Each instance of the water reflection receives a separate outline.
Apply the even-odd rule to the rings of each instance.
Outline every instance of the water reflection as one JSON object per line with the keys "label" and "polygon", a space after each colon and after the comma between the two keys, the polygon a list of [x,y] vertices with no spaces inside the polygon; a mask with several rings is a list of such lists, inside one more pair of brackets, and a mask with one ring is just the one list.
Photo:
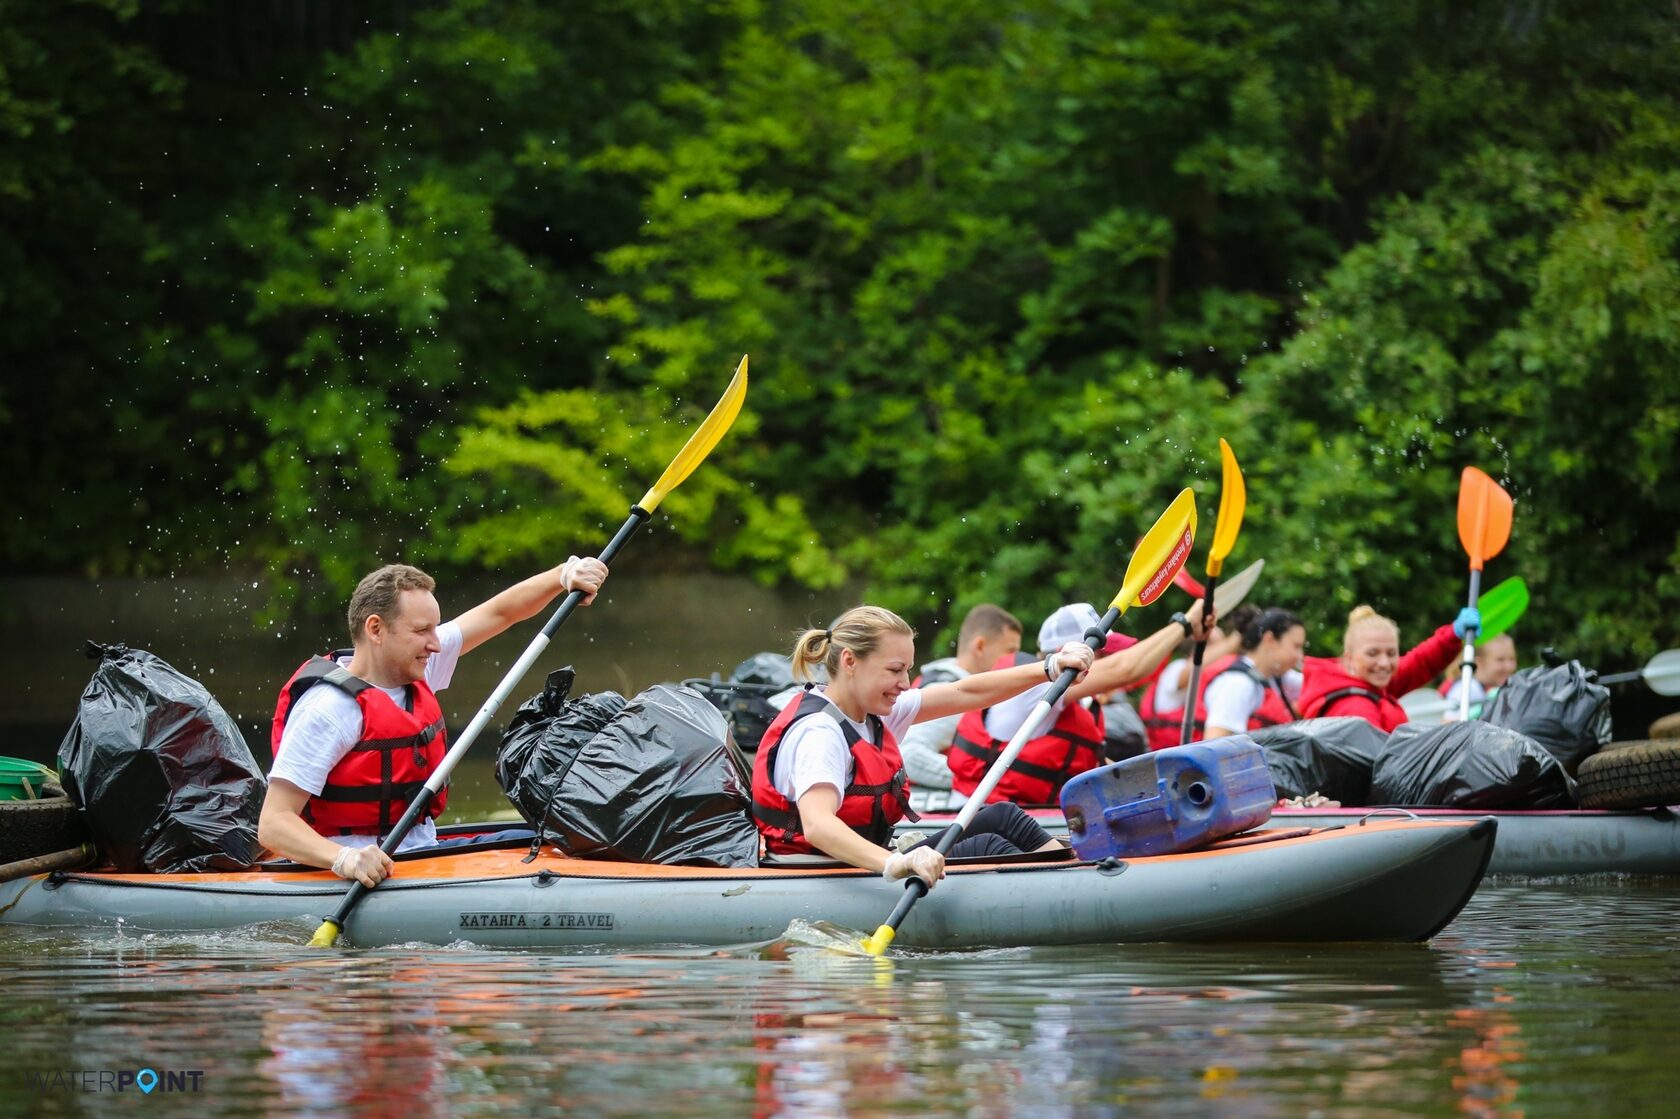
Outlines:
{"label": "water reflection", "polygon": [[[147,1108],[204,1114],[540,1114],[891,1115],[914,1109],[931,1115],[1502,1115],[1641,1114],[1643,1101],[1671,1100],[1674,1090],[1673,937],[1680,900],[1656,886],[1485,890],[1451,931],[1430,946],[1160,946],[900,954],[890,963],[788,944],[715,951],[590,955],[448,949],[315,953],[257,933],[212,937],[97,938],[8,932],[0,944],[12,1069],[0,1081],[0,1106],[7,1114],[37,1111],[25,1074],[61,1068],[203,1068],[205,1090],[195,1098],[149,1099]],[[72,1110],[131,1111],[133,1100],[86,1096]]]}

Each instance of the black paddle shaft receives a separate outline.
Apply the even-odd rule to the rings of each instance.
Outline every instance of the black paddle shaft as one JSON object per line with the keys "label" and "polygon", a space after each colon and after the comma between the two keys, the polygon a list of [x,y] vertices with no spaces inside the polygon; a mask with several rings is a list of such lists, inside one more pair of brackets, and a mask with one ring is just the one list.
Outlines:
{"label": "black paddle shaft", "polygon": [[[1193,740],[1196,694],[1199,689],[1199,679],[1207,641],[1205,637],[1195,643],[1192,654],[1191,670],[1187,690],[1184,696],[1184,714],[1181,720],[1181,739],[1185,744]],[[1213,609],[1213,597],[1220,575],[1210,573],[1201,598],[1204,616]]]}
{"label": "black paddle shaft", "polygon": [[[430,806],[436,794],[429,786],[423,786],[407,808],[395,827],[380,844],[381,851],[393,856],[413,827]],[[650,519],[651,514],[639,506],[632,506],[628,517],[598,557],[604,563],[609,563],[643,523]],[[370,888],[358,881],[353,881],[334,914],[324,919],[342,931],[350,914]],[[544,639],[551,639],[582,599],[583,591],[571,590],[541,631]]]}

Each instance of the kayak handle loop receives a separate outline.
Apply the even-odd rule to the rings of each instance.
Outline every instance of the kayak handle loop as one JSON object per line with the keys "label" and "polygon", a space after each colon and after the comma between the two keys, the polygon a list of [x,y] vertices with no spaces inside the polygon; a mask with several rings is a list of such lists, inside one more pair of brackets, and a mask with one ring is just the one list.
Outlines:
{"label": "kayak handle loop", "polygon": [[1362,817],[1358,822],[1358,826],[1363,826],[1374,817],[1390,814],[1396,814],[1404,818],[1414,820],[1422,819],[1418,815],[1403,807],[1385,807],[1373,810]]}

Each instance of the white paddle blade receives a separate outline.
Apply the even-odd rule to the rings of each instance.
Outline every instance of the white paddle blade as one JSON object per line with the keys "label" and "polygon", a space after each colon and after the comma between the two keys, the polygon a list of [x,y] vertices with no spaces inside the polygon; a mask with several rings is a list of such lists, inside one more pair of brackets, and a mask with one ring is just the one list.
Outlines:
{"label": "white paddle blade", "polygon": [[1214,605],[1218,617],[1223,618],[1244,601],[1256,583],[1263,570],[1265,563],[1265,559],[1257,559],[1235,575],[1217,585],[1214,592]]}
{"label": "white paddle blade", "polygon": [[1433,688],[1420,688],[1403,695],[1398,701],[1407,714],[1408,722],[1430,725],[1441,724],[1450,706],[1444,697]]}
{"label": "white paddle blade", "polygon": [[1660,695],[1669,696],[1680,695],[1680,649],[1671,649],[1658,654],[1651,659],[1642,671],[1642,677],[1651,690]]}

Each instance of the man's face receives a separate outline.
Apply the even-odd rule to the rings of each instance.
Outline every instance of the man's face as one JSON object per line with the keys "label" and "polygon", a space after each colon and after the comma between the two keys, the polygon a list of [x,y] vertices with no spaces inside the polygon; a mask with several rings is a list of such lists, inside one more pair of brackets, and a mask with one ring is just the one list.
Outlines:
{"label": "man's face", "polygon": [[369,621],[368,630],[375,657],[385,672],[409,682],[424,680],[428,658],[441,650],[437,632],[441,619],[440,607],[431,592],[416,590],[401,591],[391,618],[376,616]]}

